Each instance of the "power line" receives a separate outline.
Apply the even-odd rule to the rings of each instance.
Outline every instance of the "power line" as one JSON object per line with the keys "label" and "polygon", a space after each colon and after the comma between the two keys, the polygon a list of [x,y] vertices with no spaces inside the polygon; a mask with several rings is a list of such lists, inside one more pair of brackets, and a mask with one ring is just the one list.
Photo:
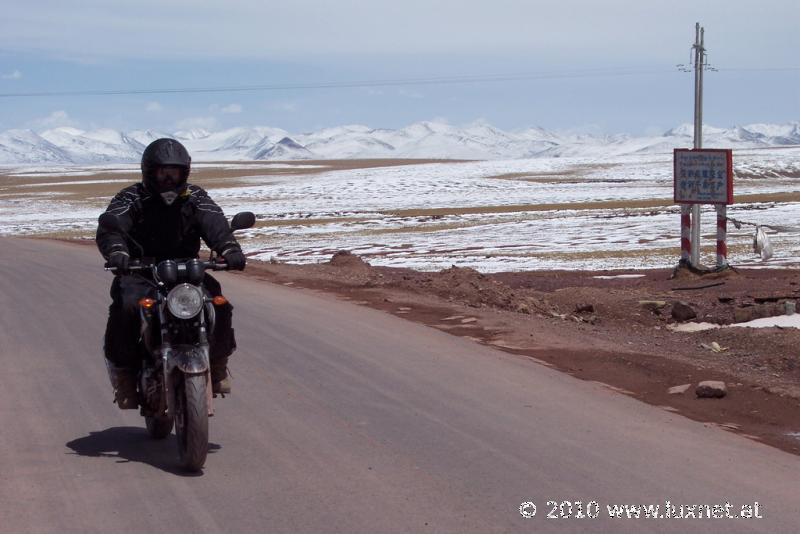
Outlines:
{"label": "power line", "polygon": [[[224,93],[297,90],[332,89],[427,85],[446,85],[538,80],[634,76],[673,73],[672,69],[599,68],[570,71],[489,75],[464,75],[460,76],[405,78],[333,82],[223,86],[165,88],[103,89],[93,89],[66,91],[41,91],[0,93],[0,98],[96,96],[205,93]],[[800,71],[800,67],[771,67],[737,68],[718,68],[717,71],[734,72]]]}
{"label": "power line", "polygon": [[752,67],[742,68],[733,67],[729,68],[717,68],[718,71],[733,72],[777,72],[796,71],[800,71],[800,67]]}
{"label": "power line", "polygon": [[473,75],[441,77],[402,78],[394,79],[329,82],[230,86],[140,89],[95,89],[68,91],[51,91],[0,93],[0,98],[49,97],[58,96],[97,96],[190,93],[212,93],[328,89],[371,87],[462,84],[496,82],[580,78],[632,76],[669,73],[672,69],[588,69],[584,70],[544,73],[527,73],[496,75]]}

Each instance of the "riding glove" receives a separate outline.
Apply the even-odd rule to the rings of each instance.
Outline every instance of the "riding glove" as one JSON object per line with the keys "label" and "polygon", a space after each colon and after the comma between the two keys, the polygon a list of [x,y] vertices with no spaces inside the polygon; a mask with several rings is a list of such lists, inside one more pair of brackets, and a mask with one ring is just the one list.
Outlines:
{"label": "riding glove", "polygon": [[228,265],[228,270],[243,270],[246,264],[246,259],[241,249],[236,248],[232,248],[225,251],[222,255]]}
{"label": "riding glove", "polygon": [[108,258],[108,263],[109,267],[115,268],[115,274],[127,274],[128,270],[129,262],[129,256],[126,252],[118,251],[110,254]]}

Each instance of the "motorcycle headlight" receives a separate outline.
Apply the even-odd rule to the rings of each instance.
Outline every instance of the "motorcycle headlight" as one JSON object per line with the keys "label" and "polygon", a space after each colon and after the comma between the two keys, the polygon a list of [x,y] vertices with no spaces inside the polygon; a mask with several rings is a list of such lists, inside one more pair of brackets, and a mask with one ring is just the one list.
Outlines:
{"label": "motorcycle headlight", "polygon": [[189,319],[199,314],[202,309],[204,302],[203,294],[200,288],[189,284],[184,283],[173,288],[169,293],[167,297],[167,303],[169,311],[176,317],[180,319]]}

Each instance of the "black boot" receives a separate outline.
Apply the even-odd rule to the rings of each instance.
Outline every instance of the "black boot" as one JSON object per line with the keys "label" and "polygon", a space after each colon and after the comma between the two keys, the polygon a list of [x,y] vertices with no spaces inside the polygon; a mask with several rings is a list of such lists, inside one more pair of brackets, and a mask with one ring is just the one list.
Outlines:
{"label": "black boot", "polygon": [[211,360],[211,367],[210,371],[212,384],[212,392],[215,394],[231,394],[231,380],[227,370],[228,357]]}
{"label": "black boot", "polygon": [[135,369],[126,368],[117,366],[106,358],[106,364],[112,387],[115,395],[114,402],[116,402],[120,409],[134,409],[138,408],[137,378],[137,373]]}

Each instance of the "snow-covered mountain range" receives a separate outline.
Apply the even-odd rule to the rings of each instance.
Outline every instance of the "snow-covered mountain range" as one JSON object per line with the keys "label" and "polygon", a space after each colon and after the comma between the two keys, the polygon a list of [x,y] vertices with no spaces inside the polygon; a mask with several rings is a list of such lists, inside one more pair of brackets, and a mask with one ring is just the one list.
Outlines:
{"label": "snow-covered mountain range", "polygon": [[[310,133],[293,134],[281,129],[266,127],[240,127],[214,132],[199,129],[174,132],[143,130],[124,132],[107,129],[88,131],[65,127],[38,132],[17,129],[0,132],[0,164],[21,164],[118,163],[139,161],[145,145],[160,137],[175,137],[187,146],[195,161],[290,160],[303,159],[412,158],[457,159],[504,159],[570,156],[610,156],[643,153],[664,153],[678,147],[692,147],[693,127],[687,124],[670,130],[659,136],[637,137],[622,134],[614,135],[564,134],[537,128],[507,132],[482,122],[460,127],[438,122],[418,122],[398,130],[370,128],[359,124],[329,128]],[[727,129],[704,126],[703,146],[733,149],[800,145],[800,120],[784,124],[755,124]]]}

